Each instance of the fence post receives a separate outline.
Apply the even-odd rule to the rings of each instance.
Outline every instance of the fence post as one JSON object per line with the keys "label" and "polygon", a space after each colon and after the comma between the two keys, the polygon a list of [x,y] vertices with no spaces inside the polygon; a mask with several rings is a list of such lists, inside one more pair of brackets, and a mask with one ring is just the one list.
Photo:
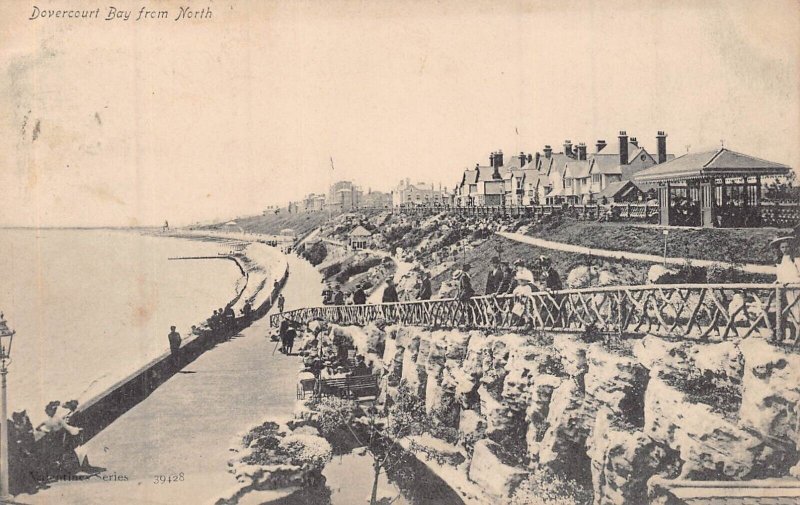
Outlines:
{"label": "fence post", "polygon": [[775,300],[776,312],[775,333],[773,337],[773,341],[780,342],[784,339],[783,316],[783,298],[785,289],[783,285],[778,285],[776,288],[776,295]]}

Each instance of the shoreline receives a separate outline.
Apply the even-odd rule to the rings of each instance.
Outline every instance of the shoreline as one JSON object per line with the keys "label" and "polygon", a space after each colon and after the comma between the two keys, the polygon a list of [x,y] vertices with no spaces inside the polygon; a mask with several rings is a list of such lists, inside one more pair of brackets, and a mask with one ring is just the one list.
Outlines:
{"label": "shoreline", "polygon": [[[168,379],[181,370],[173,370],[171,354],[169,348],[80,403],[69,419],[73,425],[85,428],[80,444],[81,446],[150,394]],[[220,255],[218,259],[226,259],[234,262],[243,274],[241,287],[237,286],[237,294],[228,302],[238,314],[245,301],[250,301],[253,306],[253,316],[242,329],[249,326],[265,314],[271,305],[272,300],[282,288],[288,277],[288,264],[284,256],[277,249],[251,241],[246,249],[235,254]],[[187,333],[181,344],[181,353],[185,356],[182,368],[215,346],[205,319],[194,326],[198,331]],[[171,238],[185,238],[193,240],[219,240],[219,237],[184,236],[170,234],[165,236]],[[268,288],[268,280],[273,280],[278,284]],[[261,247],[250,250],[254,244]]]}

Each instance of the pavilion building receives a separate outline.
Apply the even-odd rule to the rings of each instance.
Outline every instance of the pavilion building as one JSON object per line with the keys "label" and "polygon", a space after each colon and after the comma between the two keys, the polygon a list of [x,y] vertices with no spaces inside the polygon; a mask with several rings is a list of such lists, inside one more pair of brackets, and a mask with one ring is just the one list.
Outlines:
{"label": "pavilion building", "polygon": [[634,175],[634,181],[641,185],[658,185],[660,224],[709,227],[752,227],[761,226],[762,178],[770,176],[784,176],[792,170],[788,166],[732,151],[724,147],[710,151],[690,153],[640,171]]}

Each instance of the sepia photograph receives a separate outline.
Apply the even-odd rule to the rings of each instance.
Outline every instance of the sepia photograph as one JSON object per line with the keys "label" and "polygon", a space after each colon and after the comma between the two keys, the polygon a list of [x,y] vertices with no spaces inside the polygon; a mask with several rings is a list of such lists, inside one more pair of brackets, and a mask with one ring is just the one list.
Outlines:
{"label": "sepia photograph", "polygon": [[0,503],[39,505],[788,505],[800,499],[800,0],[683,0],[0,0],[0,450]]}

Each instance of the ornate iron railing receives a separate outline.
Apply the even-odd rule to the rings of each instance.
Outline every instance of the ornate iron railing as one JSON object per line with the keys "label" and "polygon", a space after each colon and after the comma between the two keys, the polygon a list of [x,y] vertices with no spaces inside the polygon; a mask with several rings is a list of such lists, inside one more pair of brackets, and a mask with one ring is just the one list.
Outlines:
{"label": "ornate iron railing", "polygon": [[715,340],[756,335],[782,341],[788,336],[800,335],[800,285],[756,284],[683,284],[607,287],[539,292],[523,296],[506,295],[477,297],[464,301],[449,299],[358,305],[310,307],[272,315],[270,323],[277,327],[284,318],[304,323],[317,319],[344,325],[364,325],[379,320],[397,324],[444,328],[450,327],[584,331],[593,329],[603,333],[646,334],[668,337]]}

